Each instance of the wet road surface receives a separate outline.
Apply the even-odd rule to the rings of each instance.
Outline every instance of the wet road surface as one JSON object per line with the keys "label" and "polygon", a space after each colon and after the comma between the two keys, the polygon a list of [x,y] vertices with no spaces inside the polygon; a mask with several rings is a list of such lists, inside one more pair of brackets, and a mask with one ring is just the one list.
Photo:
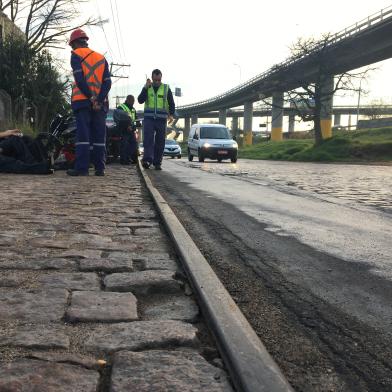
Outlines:
{"label": "wet road surface", "polygon": [[151,178],[177,214],[254,327],[295,388],[300,391],[392,391],[392,357],[391,353],[392,301],[392,216],[391,212],[392,166],[334,165],[240,160],[237,165],[212,162],[201,163],[182,160],[164,160],[164,172],[150,172]]}

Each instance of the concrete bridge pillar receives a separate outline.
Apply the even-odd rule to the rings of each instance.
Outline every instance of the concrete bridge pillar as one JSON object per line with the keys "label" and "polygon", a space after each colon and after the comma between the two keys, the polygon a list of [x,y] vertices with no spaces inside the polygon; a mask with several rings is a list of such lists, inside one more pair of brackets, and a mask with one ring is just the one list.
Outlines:
{"label": "concrete bridge pillar", "polygon": [[227,110],[225,109],[220,109],[219,112],[219,124],[225,125],[226,127],[227,114]]}
{"label": "concrete bridge pillar", "polygon": [[295,114],[290,114],[289,117],[289,128],[288,130],[289,134],[290,134],[294,133],[295,129]]}
{"label": "concrete bridge pillar", "polygon": [[238,117],[233,117],[232,120],[232,130],[233,136],[238,134]]}
{"label": "concrete bridge pillar", "polygon": [[190,117],[185,117],[184,120],[185,123],[184,128],[184,133],[183,137],[184,141],[188,139],[189,134],[191,125],[191,121]]}
{"label": "concrete bridge pillar", "polygon": [[332,137],[332,121],[333,101],[334,79],[334,75],[326,75],[321,85],[321,94],[322,98],[321,109],[321,126],[322,138],[325,139]]}
{"label": "concrete bridge pillar", "polygon": [[192,115],[191,120],[191,124],[193,125],[198,123],[198,115]]}
{"label": "concrete bridge pillar", "polygon": [[283,138],[282,132],[283,124],[283,114],[284,96],[283,92],[275,92],[272,97],[272,120],[271,141],[281,141]]}
{"label": "concrete bridge pillar", "polygon": [[334,117],[334,126],[340,126],[341,122],[341,114],[335,114]]}
{"label": "concrete bridge pillar", "polygon": [[253,102],[245,102],[244,107],[244,145],[252,145],[252,134],[253,124],[252,126],[253,118]]}

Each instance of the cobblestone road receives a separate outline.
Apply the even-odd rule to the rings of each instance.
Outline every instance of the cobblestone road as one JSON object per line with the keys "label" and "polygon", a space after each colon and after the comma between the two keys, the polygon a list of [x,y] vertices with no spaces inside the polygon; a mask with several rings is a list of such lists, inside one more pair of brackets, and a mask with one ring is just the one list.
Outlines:
{"label": "cobblestone road", "polygon": [[348,202],[355,202],[380,209],[385,212],[392,213],[391,201],[392,197],[392,165],[328,164],[250,160],[242,159],[236,164],[225,163],[220,165],[213,161],[207,161],[203,165],[197,162],[187,163],[183,160],[182,165],[198,167],[205,171],[230,176],[237,176],[255,183],[261,182],[263,184],[282,188],[282,190],[292,190],[307,191],[321,196],[333,197]]}
{"label": "cobblestone road", "polygon": [[0,233],[0,391],[54,391],[58,392],[123,391],[231,391],[222,363],[201,319],[198,307],[180,269],[170,242],[161,227],[155,210],[135,168],[114,167],[109,168],[106,177],[67,178],[64,173],[57,173],[53,176],[26,176],[0,175],[1,228]]}

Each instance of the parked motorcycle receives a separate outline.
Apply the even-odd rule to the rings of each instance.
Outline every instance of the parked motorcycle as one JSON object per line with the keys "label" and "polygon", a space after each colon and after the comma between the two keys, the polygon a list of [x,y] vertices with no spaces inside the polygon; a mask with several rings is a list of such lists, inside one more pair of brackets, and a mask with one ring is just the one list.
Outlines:
{"label": "parked motorcycle", "polygon": [[[72,116],[67,117],[57,114],[50,124],[48,132],[40,134],[37,138],[41,140],[42,144],[45,145],[48,155],[53,161],[56,170],[72,168],[76,157],[75,151],[76,131],[76,122]],[[106,147],[106,155],[107,163],[115,162],[118,158],[120,154],[121,134],[115,125],[107,126]]]}

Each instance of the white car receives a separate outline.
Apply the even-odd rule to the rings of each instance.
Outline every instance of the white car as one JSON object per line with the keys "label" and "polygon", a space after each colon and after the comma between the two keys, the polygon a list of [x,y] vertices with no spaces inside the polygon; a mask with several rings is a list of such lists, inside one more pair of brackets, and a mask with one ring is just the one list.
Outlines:
{"label": "white car", "polygon": [[166,139],[165,142],[164,152],[163,155],[166,156],[171,156],[169,157],[173,158],[177,157],[178,159],[182,159],[181,158],[182,153],[181,148],[178,143],[178,142],[172,139]]}
{"label": "white car", "polygon": [[220,124],[194,124],[191,128],[188,140],[188,160],[192,161],[195,155],[198,157],[199,162],[204,162],[204,158],[216,159],[220,162],[225,159],[230,159],[232,163],[237,162],[238,150],[238,146],[237,141],[233,140],[227,127]]}

